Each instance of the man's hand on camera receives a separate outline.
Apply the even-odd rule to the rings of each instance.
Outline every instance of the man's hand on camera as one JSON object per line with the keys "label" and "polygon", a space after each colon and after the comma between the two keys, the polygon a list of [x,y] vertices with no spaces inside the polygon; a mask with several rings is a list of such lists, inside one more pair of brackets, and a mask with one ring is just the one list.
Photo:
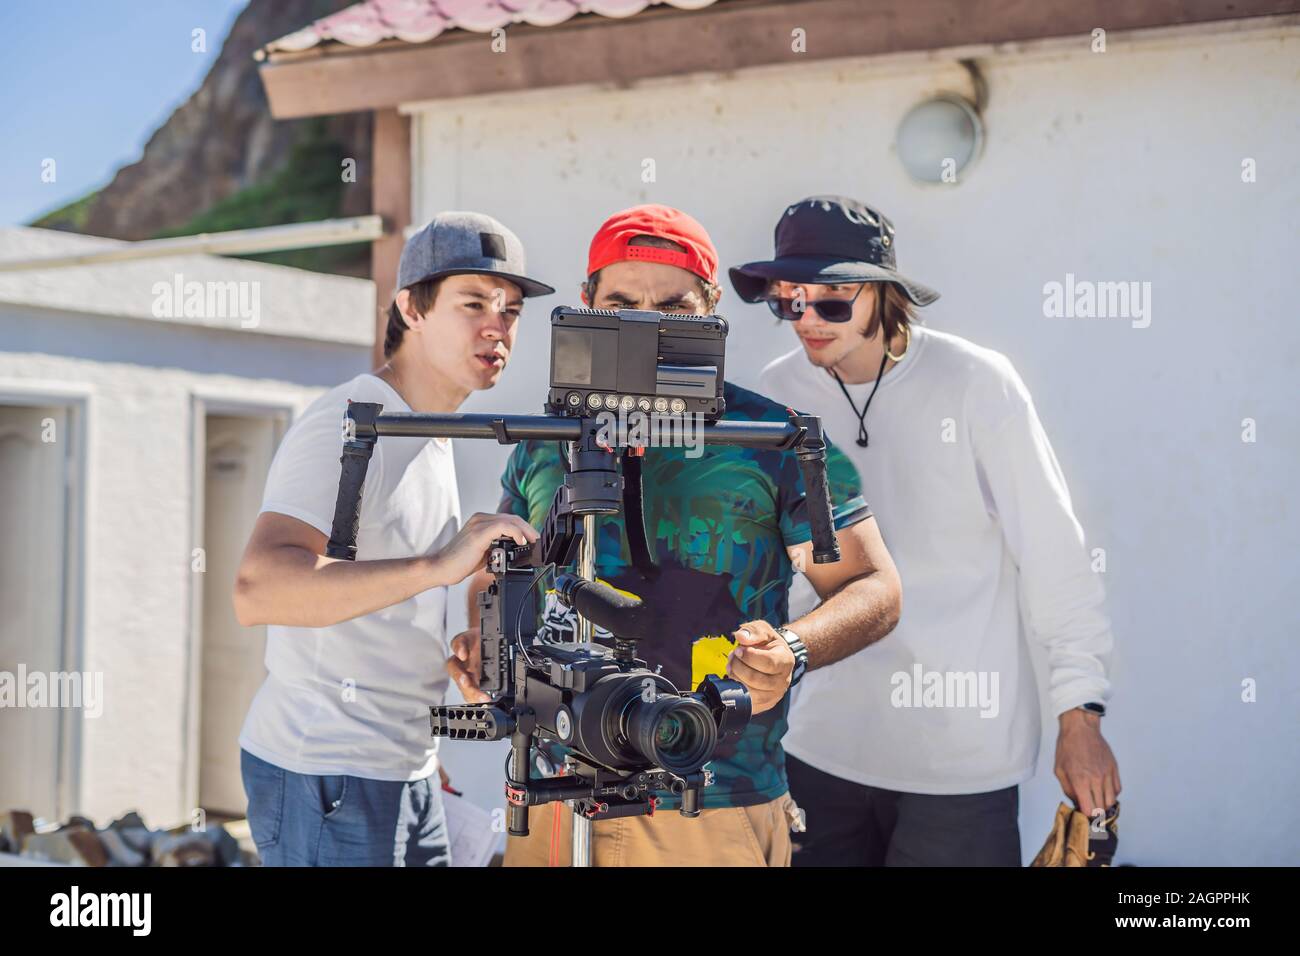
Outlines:
{"label": "man's hand on camera", "polygon": [[524,520],[514,515],[499,513],[475,513],[465,522],[457,535],[433,558],[438,585],[455,585],[485,566],[489,547],[498,538],[509,537],[522,546],[538,541],[539,533]]}
{"label": "man's hand on camera", "polygon": [[733,635],[737,645],[728,658],[727,675],[745,685],[751,695],[753,715],[757,715],[776,706],[788,691],[795,662],[795,657],[789,645],[769,623],[760,620],[743,624]]}
{"label": "man's hand on camera", "polygon": [[491,701],[489,695],[479,689],[479,677],[481,669],[480,628],[471,628],[455,636],[451,643],[451,654],[446,663],[448,674],[459,689],[467,703],[481,703]]}

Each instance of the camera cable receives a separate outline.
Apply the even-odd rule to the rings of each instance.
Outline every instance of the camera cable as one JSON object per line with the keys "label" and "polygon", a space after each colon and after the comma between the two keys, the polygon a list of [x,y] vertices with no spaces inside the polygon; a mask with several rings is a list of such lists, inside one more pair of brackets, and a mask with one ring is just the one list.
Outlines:
{"label": "camera cable", "polygon": [[549,572],[554,574],[556,567],[555,562],[550,562],[537,571],[525,592],[523,597],[517,609],[516,618],[512,629],[516,637],[516,643],[526,662],[531,666],[532,662],[525,645],[519,632],[523,611],[527,605],[529,596],[539,581]]}

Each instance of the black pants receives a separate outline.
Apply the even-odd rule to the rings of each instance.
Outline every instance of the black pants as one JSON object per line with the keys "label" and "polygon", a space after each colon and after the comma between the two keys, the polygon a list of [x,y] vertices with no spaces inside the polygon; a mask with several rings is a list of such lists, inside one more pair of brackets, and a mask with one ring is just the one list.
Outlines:
{"label": "black pants", "polygon": [[794,834],[793,866],[1021,866],[1017,786],[985,793],[954,795],[930,795],[906,793],[857,784],[821,771],[787,754],[786,759],[791,795],[805,814],[807,832]]}

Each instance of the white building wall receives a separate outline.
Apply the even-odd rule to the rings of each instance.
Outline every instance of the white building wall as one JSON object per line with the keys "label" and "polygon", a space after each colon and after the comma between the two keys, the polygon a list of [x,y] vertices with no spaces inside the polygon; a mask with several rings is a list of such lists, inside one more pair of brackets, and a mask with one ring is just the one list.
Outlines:
{"label": "white building wall", "polygon": [[[935,91],[968,89],[965,73],[944,56],[794,66],[609,89],[552,90],[415,106],[415,220],[422,223],[441,209],[476,209],[498,216],[520,234],[530,255],[530,271],[562,292],[527,304],[514,360],[497,390],[472,397],[466,410],[540,411],[546,381],[550,307],[576,303],[590,235],[607,214],[640,201],[664,202],[688,210],[709,228],[726,265],[771,255],[771,228],[784,205],[807,194],[842,192],[879,205],[897,224],[901,268],[945,294],[924,320],[1009,354],[1027,382],[1053,440],[1092,546],[1107,550],[1106,582],[1116,631],[1113,711],[1104,726],[1119,759],[1124,787],[1122,860],[1148,864],[1295,864],[1297,744],[1300,656],[1294,637],[1300,519],[1291,501],[1300,434],[1294,402],[1300,338],[1296,330],[1300,130],[1300,30],[1280,27],[1235,33],[1228,29],[1132,41],[1112,35],[1106,53],[1092,53],[1084,36],[1072,51],[1001,52],[980,59],[989,84],[985,153],[955,186],[920,186],[908,180],[893,149],[894,130],[907,109]],[[1143,330],[1122,319],[1045,319],[1042,287],[1069,274],[1085,280],[1151,282],[1153,321]],[[749,386],[767,361],[796,344],[763,308],[740,305],[728,285],[719,310],[733,321],[727,366],[731,379]],[[1042,843],[1061,792],[1052,776],[1055,727],[1046,726],[1037,777],[1021,791],[1025,858]],[[466,512],[493,509],[505,448],[462,440],[457,449]],[[464,744],[447,750],[453,778],[484,802],[500,802],[500,752]],[[1240,701],[1246,678],[1258,681],[1258,702]],[[1242,443],[1244,418],[1257,422],[1258,442]],[[1242,183],[1245,158],[1256,160],[1258,182]],[[646,159],[655,163],[655,181],[641,179]]]}
{"label": "white building wall", "polygon": [[[294,415],[328,387],[369,367],[369,346],[298,341],[251,332],[186,329],[147,321],[0,305],[0,404],[8,393],[79,392],[85,395],[87,452],[84,519],[81,524],[83,646],[81,659],[68,662],[67,669],[102,673],[104,684],[103,716],[80,720],[81,744],[74,748],[70,812],[87,814],[101,824],[133,807],[154,827],[190,821],[193,794],[187,791],[187,689],[191,633],[192,548],[201,545],[192,534],[194,498],[192,397],[198,395],[289,408]],[[357,315],[355,325],[368,322],[369,309]],[[100,352],[102,359],[76,354]]]}

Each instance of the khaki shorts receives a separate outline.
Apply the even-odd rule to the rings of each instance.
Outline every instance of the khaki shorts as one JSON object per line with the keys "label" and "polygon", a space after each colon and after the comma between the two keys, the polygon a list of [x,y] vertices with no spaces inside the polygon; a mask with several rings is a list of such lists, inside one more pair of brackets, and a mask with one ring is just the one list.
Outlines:
{"label": "khaki shorts", "polygon": [[[652,816],[638,816],[601,820],[593,823],[593,865],[599,867],[638,866],[789,866],[791,861],[790,816],[795,806],[788,793],[772,801],[748,807],[705,809],[698,818],[688,819],[675,810],[658,812]],[[553,842],[559,866],[570,866],[572,812],[566,803],[530,807],[529,837],[508,837],[504,866],[548,866]]]}

